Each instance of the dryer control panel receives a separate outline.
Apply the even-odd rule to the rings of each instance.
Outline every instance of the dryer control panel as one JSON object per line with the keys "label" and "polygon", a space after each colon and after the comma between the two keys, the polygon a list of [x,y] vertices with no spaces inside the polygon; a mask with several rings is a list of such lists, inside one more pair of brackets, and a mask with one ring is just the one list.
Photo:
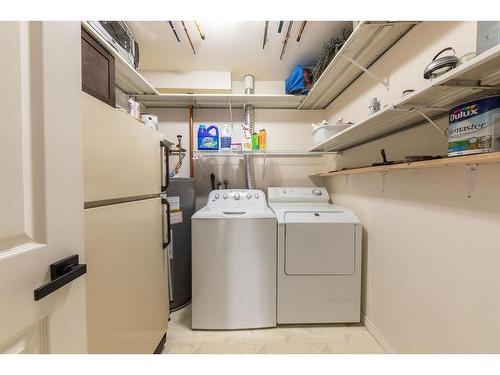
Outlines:
{"label": "dryer control panel", "polygon": [[268,187],[268,198],[269,202],[303,202],[305,203],[310,202],[314,203],[325,202],[329,202],[330,197],[326,188],[322,187]]}

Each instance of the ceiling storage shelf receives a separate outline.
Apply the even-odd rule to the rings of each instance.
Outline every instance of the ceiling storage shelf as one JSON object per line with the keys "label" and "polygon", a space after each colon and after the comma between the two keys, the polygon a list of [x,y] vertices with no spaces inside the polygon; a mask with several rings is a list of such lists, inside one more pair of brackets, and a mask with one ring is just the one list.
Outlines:
{"label": "ceiling storage shelf", "polygon": [[368,69],[373,64],[419,22],[394,22],[362,21],[354,30],[327,67],[298,108],[303,109],[324,109],[354,82],[357,78],[366,73],[387,86],[387,82],[380,78],[373,75]]}
{"label": "ceiling storage shelf", "polygon": [[304,96],[286,95],[259,95],[253,94],[249,95],[245,94],[161,94],[157,95],[138,95],[136,99],[148,108],[187,108],[191,106],[195,108],[229,108],[230,106],[234,108],[242,107],[246,104],[253,104],[256,109],[296,109],[302,100]]}
{"label": "ceiling storage shelf", "polygon": [[132,95],[153,94],[158,94],[157,90],[133,67],[97,32],[86,22],[82,21],[82,27],[110,53],[115,57],[115,76],[116,86],[125,93]]}
{"label": "ceiling storage shelf", "polygon": [[372,115],[366,119],[314,146],[310,151],[340,151],[360,145],[427,122],[447,115],[449,109],[463,102],[500,93],[500,46],[496,46],[432,81],[424,88],[413,93],[403,98],[392,106],[384,109]]}

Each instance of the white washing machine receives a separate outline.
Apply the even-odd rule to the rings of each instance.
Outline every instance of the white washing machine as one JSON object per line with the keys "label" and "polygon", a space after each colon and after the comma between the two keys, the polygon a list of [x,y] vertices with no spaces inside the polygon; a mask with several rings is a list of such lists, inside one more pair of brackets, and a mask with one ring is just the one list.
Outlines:
{"label": "white washing machine", "polygon": [[192,216],[192,329],[236,329],[270,327],[276,326],[276,217],[267,205],[265,194],[259,190],[214,190],[209,195],[207,205]]}
{"label": "white washing machine", "polygon": [[278,222],[277,313],[277,324],[308,323],[343,323],[360,321],[361,275],[361,248],[362,228],[359,220],[352,211],[329,203],[329,196],[326,188],[305,188],[269,187],[268,192],[269,205],[276,214]]}

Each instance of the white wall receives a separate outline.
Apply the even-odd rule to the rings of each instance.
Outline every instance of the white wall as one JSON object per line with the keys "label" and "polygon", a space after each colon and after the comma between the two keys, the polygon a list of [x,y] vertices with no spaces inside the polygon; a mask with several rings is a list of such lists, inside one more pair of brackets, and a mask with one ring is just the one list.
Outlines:
{"label": "white wall", "polygon": [[151,85],[161,93],[202,93],[206,92],[213,93],[230,93],[232,85],[231,82],[231,71],[164,71],[144,70],[140,72]]}
{"label": "white wall", "polygon": [[[255,112],[255,126],[257,130],[264,128],[267,133],[267,149],[272,150],[306,150],[312,146],[311,123],[320,121],[325,111],[270,110],[258,109]],[[323,171],[325,162],[323,156],[313,158],[266,158],[266,174],[262,178],[263,158],[255,158],[256,184],[258,188],[266,191],[268,186],[314,186],[314,182],[308,176]],[[230,188],[245,188],[243,163],[241,158],[213,158],[199,161],[195,163],[195,172],[198,208],[204,205],[210,188],[210,173],[214,173],[217,180],[228,179]],[[182,134],[184,148],[189,149],[188,130],[189,113],[187,109],[147,109],[159,117],[159,130],[170,140],[174,141],[177,134]],[[194,144],[196,149],[196,138],[199,124],[218,124],[220,131],[223,125],[230,123],[229,110],[217,109],[194,109]],[[240,141],[242,136],[241,127],[243,120],[243,109],[233,109],[233,142]],[[187,156],[180,171],[179,177],[189,177],[189,160]],[[170,160],[172,167],[177,160],[174,155]]]}
{"label": "white wall", "polygon": [[[500,276],[497,265],[500,261],[500,245],[497,232],[500,227],[500,201],[497,196],[500,183],[500,165],[479,166],[473,198],[466,198],[465,168],[459,167],[419,170],[390,171],[386,177],[386,191],[382,193],[382,176],[378,174],[350,175],[346,182],[346,177],[330,177],[325,181],[335,203],[352,208],[363,222],[363,258],[364,264],[362,309],[368,321],[396,351],[413,353],[462,352],[500,352],[500,324],[497,319],[500,314],[500,304],[497,297],[500,286]],[[475,49],[476,22],[427,22],[416,27],[373,67],[373,72],[389,78],[391,87],[388,91],[365,75],[351,86],[327,111],[330,120],[343,116],[345,120],[359,121],[366,116],[369,98],[376,96],[389,106],[407,88],[419,89],[426,83],[422,76],[425,66],[439,50],[450,45],[455,48],[459,56]],[[385,148],[389,159],[400,159],[407,155],[424,154],[447,154],[447,140],[428,124],[345,151],[342,155],[330,159],[327,170],[365,165],[380,161],[379,149]],[[443,129],[447,126],[447,118],[437,122]]]}
{"label": "white wall", "polygon": [[500,248],[498,231],[500,227],[500,201],[497,196],[500,183],[500,167],[496,165],[480,166],[474,195],[469,200],[465,195],[464,168],[453,168],[390,172],[386,178],[386,190],[382,193],[382,177],[378,175],[354,175],[349,177],[347,189],[344,177],[330,178],[327,185],[336,203],[353,209],[363,222],[363,259],[364,263],[362,309],[367,318],[397,351],[409,353],[435,353],[500,352],[500,333],[498,292],[500,288],[500,275],[497,268],[500,263]]}

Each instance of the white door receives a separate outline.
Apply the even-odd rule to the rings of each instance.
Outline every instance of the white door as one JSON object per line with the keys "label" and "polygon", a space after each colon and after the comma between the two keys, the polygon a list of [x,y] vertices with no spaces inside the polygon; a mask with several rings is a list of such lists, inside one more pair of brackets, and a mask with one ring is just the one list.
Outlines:
{"label": "white door", "polygon": [[85,262],[83,251],[83,209],[80,44],[80,22],[0,22],[0,100],[2,111],[0,118],[0,353],[41,353],[86,352],[85,275],[78,278],[38,301],[34,301],[34,290],[51,280],[49,265],[73,254],[79,255],[80,264]]}

